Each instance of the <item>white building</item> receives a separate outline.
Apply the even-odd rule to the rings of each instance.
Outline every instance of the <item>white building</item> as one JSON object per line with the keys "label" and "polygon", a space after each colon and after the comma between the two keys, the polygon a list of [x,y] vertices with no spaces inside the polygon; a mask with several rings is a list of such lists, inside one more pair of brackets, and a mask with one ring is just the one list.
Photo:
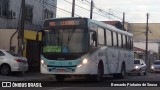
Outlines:
{"label": "white building", "polygon": [[[25,0],[25,24],[24,29],[25,27],[24,34],[24,47],[23,56],[26,56],[28,60],[29,66],[29,71],[39,71],[40,60],[39,56],[40,48],[39,49],[40,44],[35,41],[36,34],[35,33],[36,30],[40,30],[42,26],[44,19],[53,18],[57,17],[56,16],[56,12],[57,0]],[[0,0],[0,43],[0,48],[2,49],[11,50],[15,52],[18,52],[18,32],[20,25],[21,7],[21,1],[23,0]]]}
{"label": "white building", "polygon": [[[51,18],[55,18],[56,16],[56,10],[57,0],[25,0],[25,7],[26,5],[25,14],[25,29],[29,29],[36,30],[40,28],[41,28],[42,24],[44,20],[44,19]],[[6,28],[4,29],[15,29],[17,28],[19,24],[17,23],[20,21],[21,9],[21,1],[23,0],[0,0],[0,28],[2,29]]]}
{"label": "white building", "polygon": [[[21,8],[21,4],[22,0],[0,0],[0,43],[0,48],[8,50],[11,48],[13,48],[17,53],[18,47],[17,48],[18,43],[18,32],[20,25]],[[42,26],[44,19],[53,18],[57,17],[56,16],[56,12],[57,0],[25,0],[25,30],[40,30]]]}

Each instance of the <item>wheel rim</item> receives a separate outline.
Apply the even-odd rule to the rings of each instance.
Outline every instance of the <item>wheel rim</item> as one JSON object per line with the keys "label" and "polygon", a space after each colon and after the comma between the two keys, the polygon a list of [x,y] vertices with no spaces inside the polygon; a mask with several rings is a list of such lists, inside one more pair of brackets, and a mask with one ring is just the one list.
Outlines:
{"label": "wheel rim", "polygon": [[3,75],[7,75],[8,74],[10,70],[8,66],[4,65],[6,66],[2,66],[1,68],[1,72]]}

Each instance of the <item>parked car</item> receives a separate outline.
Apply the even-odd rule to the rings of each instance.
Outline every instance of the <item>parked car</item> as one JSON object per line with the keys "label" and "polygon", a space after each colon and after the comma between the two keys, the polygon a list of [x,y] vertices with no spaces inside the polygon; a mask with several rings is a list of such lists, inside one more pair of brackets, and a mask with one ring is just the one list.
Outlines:
{"label": "parked car", "polygon": [[28,69],[28,67],[27,58],[21,56],[17,54],[10,51],[5,51],[7,50],[0,49],[0,73],[3,75],[8,75],[12,72],[17,71],[21,71],[19,72],[23,71],[27,71]]}
{"label": "parked car", "polygon": [[134,69],[128,74],[132,74],[143,75],[141,74],[146,75],[147,73],[147,67],[145,63],[142,59],[134,59]]}
{"label": "parked car", "polygon": [[151,72],[160,72],[160,60],[155,60],[151,66]]}

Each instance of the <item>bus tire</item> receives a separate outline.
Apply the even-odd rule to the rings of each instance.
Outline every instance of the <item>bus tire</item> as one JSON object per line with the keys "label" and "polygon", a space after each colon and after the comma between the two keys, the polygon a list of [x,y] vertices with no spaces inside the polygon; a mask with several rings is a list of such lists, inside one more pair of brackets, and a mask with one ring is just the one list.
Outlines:
{"label": "bus tire", "polygon": [[93,79],[97,82],[98,82],[102,81],[102,77],[104,73],[104,69],[102,68],[104,68],[103,63],[101,60],[99,64],[98,63],[97,73],[94,77]]}
{"label": "bus tire", "polygon": [[65,76],[63,75],[55,75],[56,80],[59,81],[64,81],[65,80]]}
{"label": "bus tire", "polygon": [[122,73],[118,74],[119,78],[122,79],[125,77],[126,72],[126,68],[124,63],[122,63],[121,72]]}
{"label": "bus tire", "polygon": [[115,74],[113,74],[113,77],[116,79],[123,79],[125,77],[126,71],[125,64],[123,63],[121,67],[121,73]]}

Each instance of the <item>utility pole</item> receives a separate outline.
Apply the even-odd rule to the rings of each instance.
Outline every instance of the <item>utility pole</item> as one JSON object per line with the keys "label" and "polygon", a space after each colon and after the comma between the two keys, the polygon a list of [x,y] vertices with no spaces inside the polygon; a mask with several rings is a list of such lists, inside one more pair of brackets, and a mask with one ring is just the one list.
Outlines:
{"label": "utility pole", "polygon": [[146,57],[145,61],[148,66],[148,24],[149,14],[147,12],[147,17],[146,30]]}
{"label": "utility pole", "polygon": [[72,5],[72,17],[74,17],[75,7],[75,0],[73,0]]}
{"label": "utility pole", "polygon": [[18,52],[21,56],[23,54],[24,40],[24,26],[25,12],[25,0],[20,0],[22,1],[21,4],[21,18],[20,29],[18,33]]}
{"label": "utility pole", "polygon": [[125,12],[123,12],[123,27],[122,27],[125,32],[125,25],[124,27],[125,21]]}
{"label": "utility pole", "polygon": [[91,4],[90,11],[90,19],[92,19],[93,11],[93,0],[91,0]]}

